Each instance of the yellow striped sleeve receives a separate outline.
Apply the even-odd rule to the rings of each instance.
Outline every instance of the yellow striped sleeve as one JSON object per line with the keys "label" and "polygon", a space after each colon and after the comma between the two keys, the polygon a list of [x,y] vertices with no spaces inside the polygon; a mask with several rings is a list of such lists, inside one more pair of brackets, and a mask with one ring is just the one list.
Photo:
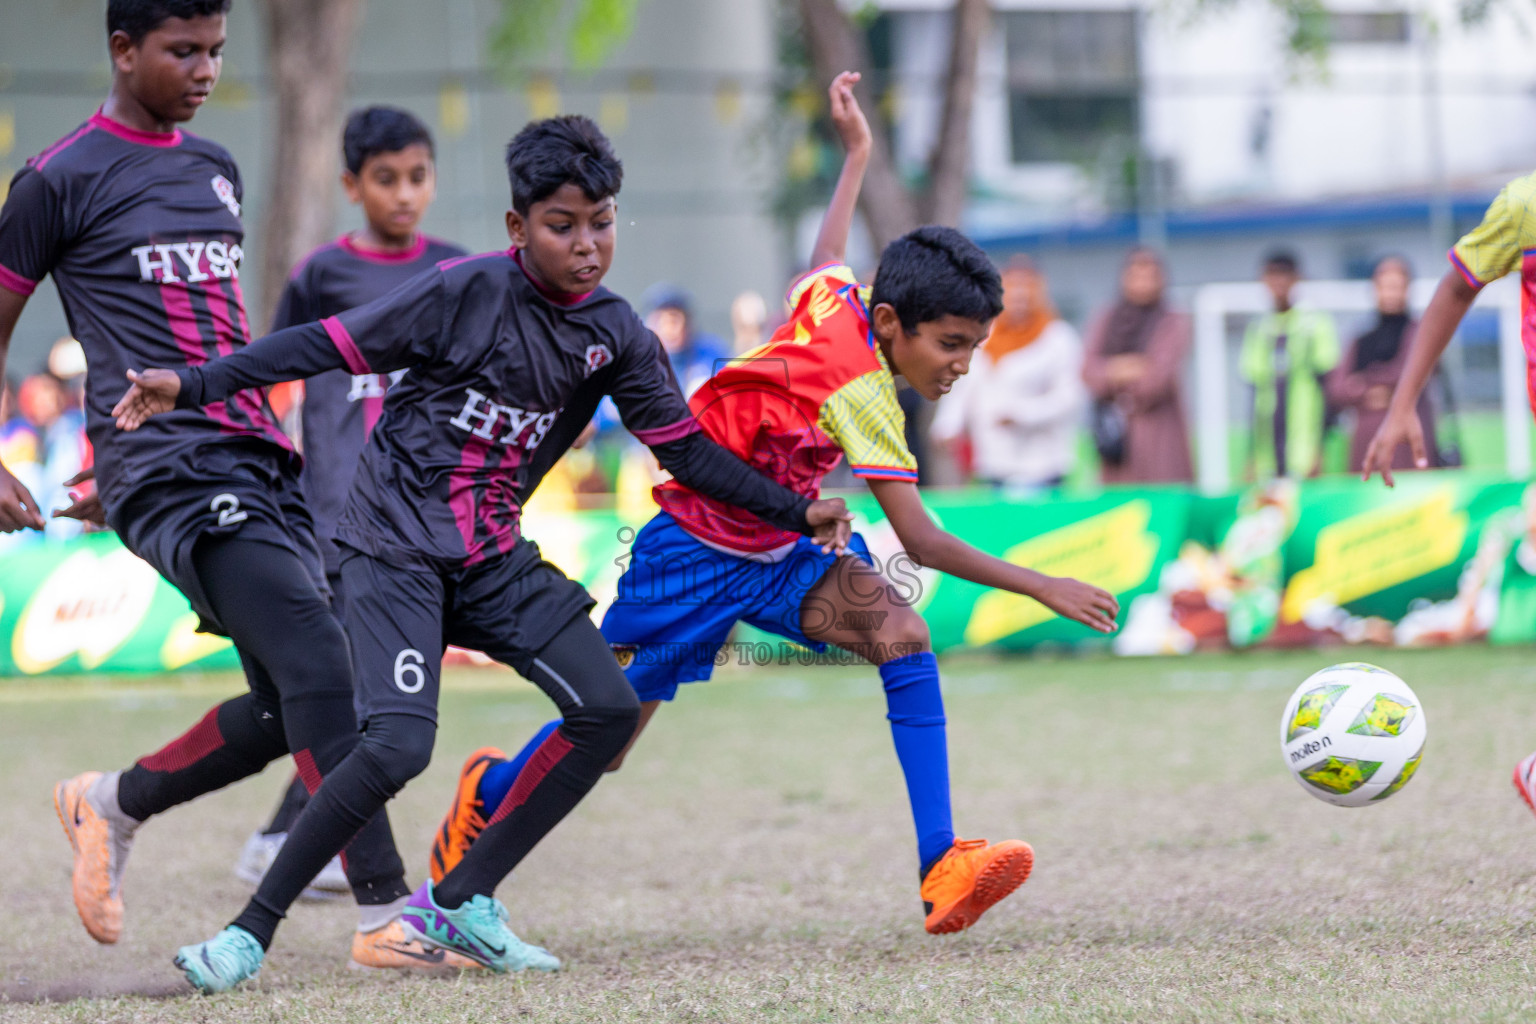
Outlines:
{"label": "yellow striped sleeve", "polygon": [[1536,174],[1509,183],[1491,203],[1481,223],[1456,243],[1449,255],[1450,260],[1471,286],[1480,288],[1519,267],[1524,250],[1536,242]]}
{"label": "yellow striped sleeve", "polygon": [[795,280],[791,285],[786,296],[790,309],[796,309],[805,293],[818,279],[828,279],[829,287],[835,289],[846,284],[856,284],[857,280],[851,268],[842,263],[829,263],[808,272]]}
{"label": "yellow striped sleeve", "polygon": [[831,395],[823,404],[819,422],[821,428],[843,451],[855,476],[917,482],[917,464],[905,441],[905,420],[890,372],[883,367],[868,372],[850,381]]}

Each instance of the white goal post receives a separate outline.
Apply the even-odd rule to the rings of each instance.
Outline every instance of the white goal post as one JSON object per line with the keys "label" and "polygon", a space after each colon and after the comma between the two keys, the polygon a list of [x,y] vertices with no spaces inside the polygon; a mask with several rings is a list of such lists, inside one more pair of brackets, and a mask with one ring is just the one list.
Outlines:
{"label": "white goal post", "polygon": [[[1204,493],[1227,491],[1231,484],[1228,459],[1231,412],[1228,399],[1234,366],[1229,366],[1228,315],[1258,315],[1273,307],[1269,292],[1257,281],[1207,284],[1194,291],[1194,405],[1197,445],[1197,482]],[[1506,470],[1514,477],[1524,477],[1531,469],[1530,413],[1526,384],[1526,359],[1520,335],[1521,306],[1518,283],[1512,274],[1484,288],[1477,300],[1477,307],[1497,309],[1501,409],[1505,436]],[[1297,288],[1297,303],[1333,313],[1369,313],[1375,306],[1370,282],[1357,280],[1303,281]],[[1421,278],[1412,284],[1409,307],[1417,313],[1426,307],[1439,281]]]}

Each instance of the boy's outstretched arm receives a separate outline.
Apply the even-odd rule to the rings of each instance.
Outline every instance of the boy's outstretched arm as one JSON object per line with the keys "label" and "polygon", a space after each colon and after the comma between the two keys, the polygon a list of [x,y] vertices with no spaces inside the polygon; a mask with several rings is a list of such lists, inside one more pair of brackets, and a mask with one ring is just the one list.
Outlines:
{"label": "boy's outstretched arm", "polygon": [[312,323],[278,331],[228,356],[198,366],[175,370],[159,369],[129,370],[127,376],[133,384],[112,410],[119,430],[134,431],[150,417],[177,408],[195,408],[223,399],[240,390],[311,376],[323,371],[348,366],[346,358],[321,325]]}
{"label": "boy's outstretched arm", "polygon": [[844,262],[848,239],[864,174],[868,163],[872,141],[870,128],[853,94],[853,87],[862,77],[856,72],[843,72],[836,77],[829,88],[831,118],[845,149],[845,160],[812,251],[811,268]]}
{"label": "boy's outstretched arm", "polygon": [[938,527],[924,509],[915,483],[872,478],[866,480],[908,555],[920,565],[987,586],[1029,596],[1066,618],[1071,619],[1103,633],[1114,632],[1119,606],[1115,596],[1100,588],[1071,578],[1052,577],[986,554]]}
{"label": "boy's outstretched arm", "polygon": [[757,471],[729,450],[709,439],[701,432],[692,432],[681,438],[650,445],[660,464],[685,486],[747,511],[780,528],[807,534],[828,553],[843,554],[850,538],[852,517],[841,498],[812,500],[796,493]]}
{"label": "boy's outstretched arm", "polygon": [[245,389],[313,376],[330,369],[345,368],[355,374],[387,373],[436,358],[445,344],[443,326],[444,297],[441,273],[426,272],[372,302],[331,317],[278,330],[225,357],[177,370],[151,369],[127,373],[133,385],[112,410],[119,430],[135,430],[149,417],[176,408],[197,408]]}
{"label": "boy's outstretched arm", "polygon": [[1478,292],[1454,267],[1446,272],[1423,316],[1410,348],[1403,372],[1394,390],[1388,412],[1366,451],[1362,467],[1362,480],[1368,480],[1378,469],[1386,486],[1394,486],[1391,468],[1394,453],[1401,444],[1407,443],[1417,466],[1425,469],[1429,465],[1421,426],[1417,414],[1417,402],[1437,363]]}

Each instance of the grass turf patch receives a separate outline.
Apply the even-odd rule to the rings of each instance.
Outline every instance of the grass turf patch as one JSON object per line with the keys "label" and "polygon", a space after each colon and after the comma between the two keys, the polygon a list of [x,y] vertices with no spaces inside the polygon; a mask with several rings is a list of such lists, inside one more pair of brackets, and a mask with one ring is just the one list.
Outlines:
{"label": "grass turf patch", "polygon": [[[500,889],[518,933],[561,954],[569,969],[550,977],[397,978],[346,970],[354,911],[344,903],[295,907],[254,987],[212,999],[190,998],[169,960],[177,945],[208,937],[237,913],[248,893],[230,872],[241,843],[269,814],[288,778],[286,765],[149,822],[136,842],[126,879],[127,930],[117,947],[98,947],[83,933],[69,901],[68,848],[49,806],[52,782],[83,769],[117,767],[178,734],[239,679],[0,683],[0,833],[8,840],[3,885],[11,913],[0,951],[0,1019],[7,1021],[646,1021],[1302,1021],[1531,1020],[1536,822],[1508,785],[1510,767],[1536,743],[1536,674],[1527,651],[1471,649],[1368,654],[1409,681],[1426,704],[1430,732],[1423,770],[1404,791],[1380,806],[1348,811],[1313,800],[1290,779],[1278,752],[1278,721],[1289,690],[1330,656],[1261,654],[1169,660],[956,661],[944,663],[956,816],[961,835],[1028,839],[1037,849],[1035,876],[967,933],[940,939],[923,934],[910,823],[873,670],[815,668],[731,669],[663,709],[621,772],[608,778]],[[450,682],[434,766],[390,807],[414,883],[464,753],[487,742],[514,748],[552,713],[548,701],[511,675],[478,673]]]}

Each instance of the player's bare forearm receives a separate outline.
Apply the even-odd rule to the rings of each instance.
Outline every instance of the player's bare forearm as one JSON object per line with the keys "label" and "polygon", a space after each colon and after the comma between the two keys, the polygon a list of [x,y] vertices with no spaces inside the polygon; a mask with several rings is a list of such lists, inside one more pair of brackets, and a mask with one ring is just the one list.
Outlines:
{"label": "player's bare forearm", "polygon": [[1411,345],[1403,372],[1393,393],[1386,415],[1369,445],[1362,462],[1362,479],[1367,480],[1378,470],[1387,487],[1396,485],[1391,468],[1396,451],[1406,443],[1416,467],[1427,468],[1429,464],[1422,428],[1417,416],[1417,403],[1438,361],[1477,294],[1476,290],[1453,268],[1442,279],[1424,315]]}
{"label": "player's bare forearm", "polygon": [[0,285],[0,378],[3,378],[8,352],[9,344],[16,324],[27,301],[27,297]]}
{"label": "player's bare forearm", "polygon": [[868,163],[872,138],[868,124],[853,94],[853,86],[861,79],[857,72],[844,72],[835,78],[829,89],[832,120],[846,151],[845,160],[812,251],[811,264],[812,268],[844,261],[850,232],[865,171]]}
{"label": "player's bare forearm", "polygon": [[[8,533],[27,528],[43,530],[44,524],[37,502],[26,487],[0,463],[0,533]],[[0,285],[0,380],[4,380],[4,373],[9,343],[15,327],[28,298]]]}
{"label": "player's bare forearm", "polygon": [[1454,268],[1445,274],[1423,315],[1411,345],[1402,375],[1394,391],[1392,405],[1396,408],[1410,410],[1414,408],[1437,363],[1478,293]]}
{"label": "player's bare forearm", "polygon": [[987,554],[938,527],[923,508],[916,484],[901,481],[869,480],[870,487],[907,554],[922,566],[987,586],[1032,597],[1063,616],[1105,633],[1112,632],[1119,609],[1118,601],[1101,587],[1064,577],[1052,577]]}

